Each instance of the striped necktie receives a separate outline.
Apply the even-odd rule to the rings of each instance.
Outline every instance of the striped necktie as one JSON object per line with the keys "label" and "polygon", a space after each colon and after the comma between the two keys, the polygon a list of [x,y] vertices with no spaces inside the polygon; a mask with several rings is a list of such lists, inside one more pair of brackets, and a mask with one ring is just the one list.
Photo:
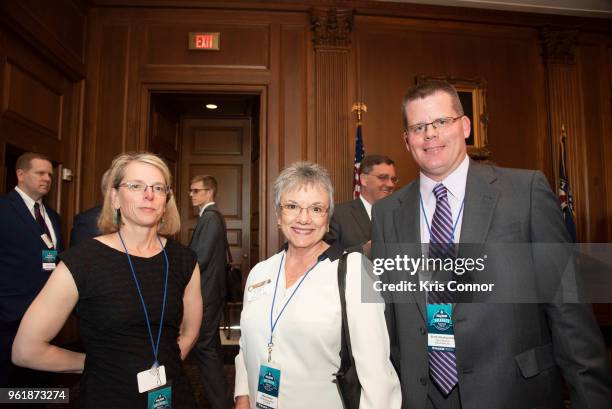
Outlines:
{"label": "striped necktie", "polygon": [[[442,184],[438,184],[434,187],[433,192],[436,198],[436,207],[431,224],[429,254],[429,258],[440,258],[444,259],[454,256],[453,232],[453,221],[447,195],[447,188]],[[458,378],[455,353],[444,351],[429,351],[429,364],[430,376],[438,388],[445,396],[449,394],[458,382]],[[434,304],[439,303],[452,303],[452,298],[449,292],[428,292],[428,303]]]}
{"label": "striped necktie", "polygon": [[42,232],[48,235],[49,240],[52,240],[52,237],[44,219],[41,213],[40,206],[39,202],[35,202],[34,205],[35,218],[40,227],[41,231]]}

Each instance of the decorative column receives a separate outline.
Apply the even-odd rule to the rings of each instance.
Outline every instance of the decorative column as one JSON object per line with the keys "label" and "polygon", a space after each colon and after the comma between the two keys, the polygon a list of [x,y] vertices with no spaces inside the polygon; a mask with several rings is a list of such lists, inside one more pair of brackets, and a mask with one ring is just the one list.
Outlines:
{"label": "decorative column", "polygon": [[551,27],[542,27],[540,31],[543,61],[546,69],[546,81],[549,112],[549,136],[555,184],[553,191],[558,190],[560,136],[564,125],[566,132],[567,161],[570,186],[574,198],[577,233],[577,242],[586,241],[589,236],[590,229],[588,217],[588,190],[585,143],[586,143],[582,110],[583,102],[579,82],[579,75],[575,60],[575,47],[579,34],[577,29],[558,29]]}
{"label": "decorative column", "polygon": [[311,26],[315,57],[315,137],[315,161],[328,169],[335,188],[335,202],[344,201],[353,197],[351,189],[354,145],[349,142],[353,140],[349,134],[351,101],[349,97],[350,71],[351,35],[353,20],[353,11],[333,8],[316,8],[311,11]]}

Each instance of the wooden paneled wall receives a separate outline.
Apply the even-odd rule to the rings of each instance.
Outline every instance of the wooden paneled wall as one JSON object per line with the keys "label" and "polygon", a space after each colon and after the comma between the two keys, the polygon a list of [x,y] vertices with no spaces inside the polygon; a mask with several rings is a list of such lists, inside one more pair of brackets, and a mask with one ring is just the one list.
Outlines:
{"label": "wooden paneled wall", "polygon": [[62,181],[59,174],[64,169],[69,169],[78,175],[81,128],[81,113],[84,84],[84,50],[87,11],[75,0],[59,0],[55,2],[25,0],[21,1],[0,1],[0,184],[0,193],[13,188],[5,183],[6,179],[12,180],[13,169],[7,165],[15,159],[10,157],[6,164],[8,151],[14,156],[24,151],[36,151],[48,155],[56,166],[56,175],[47,203],[62,215],[62,234],[67,237],[78,200],[78,180]]}
{"label": "wooden paneled wall", "polygon": [[[390,4],[376,8],[369,2],[353,2],[353,9],[340,2],[306,3],[250,6],[239,2],[213,9],[197,2],[192,9],[113,7],[113,0],[93,2],[105,6],[90,11],[88,90],[86,108],[86,139],[83,157],[95,162],[93,174],[83,174],[85,180],[94,181],[119,150],[148,148],[147,131],[150,91],[170,90],[253,92],[262,94],[261,121],[261,206],[267,210],[259,215],[264,236],[260,255],[270,254],[278,244],[270,186],[281,168],[298,159],[316,160],[328,167],[336,186],[338,201],[350,198],[351,166],[354,149],[355,122],[349,107],[358,100],[369,106],[362,125],[366,152],[386,153],[396,160],[403,183],[416,177],[418,171],[402,144],[401,98],[419,75],[485,79],[487,83],[488,137],[491,160],[503,166],[541,169],[555,185],[559,133],[562,122],[568,131],[570,176],[576,199],[580,239],[606,242],[611,236],[610,164],[603,153],[610,149],[610,32],[601,21],[587,25],[591,20],[564,17],[544,19],[523,14]],[[196,53],[185,48],[189,31],[221,32],[221,51]],[[554,42],[555,38],[570,44],[571,60],[556,59],[555,53],[567,51]],[[84,183],[84,201],[93,204],[95,194],[86,190],[90,183]],[[568,39],[555,34],[568,31],[574,36]]]}
{"label": "wooden paneled wall", "polygon": [[[612,100],[612,24],[607,20],[362,1],[250,2],[182,2],[180,7],[170,0],[91,0],[85,12],[76,0],[55,1],[53,7],[39,0],[0,1],[6,16],[2,18],[2,142],[21,134],[13,142],[41,148],[76,170],[64,213],[87,208],[99,202],[98,181],[114,156],[124,150],[152,148],[150,125],[150,93],[159,91],[238,92],[260,95],[259,130],[260,254],[263,258],[276,250],[280,240],[275,224],[271,186],[281,168],[298,159],[317,160],[330,169],[340,201],[350,197],[352,155],[354,150],[355,120],[349,111],[353,102],[362,101],[369,107],[362,123],[366,152],[387,154],[394,158],[403,184],[416,176],[417,170],[402,144],[401,98],[419,75],[483,78],[487,81],[488,137],[491,160],[503,166],[541,169],[555,185],[560,125],[567,127],[571,184],[575,193],[579,238],[583,241],[609,242],[612,238]],[[187,36],[190,31],[221,32],[221,51],[187,51]],[[37,103],[29,106],[23,95]],[[15,89],[18,100],[8,98]],[[78,114],[83,113],[82,130]]]}

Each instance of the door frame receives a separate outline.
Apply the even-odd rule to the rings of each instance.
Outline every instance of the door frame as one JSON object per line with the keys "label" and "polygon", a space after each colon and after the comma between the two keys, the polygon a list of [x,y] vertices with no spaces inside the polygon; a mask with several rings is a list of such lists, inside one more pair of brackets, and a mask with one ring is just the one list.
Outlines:
{"label": "door frame", "polygon": [[[140,90],[140,115],[138,139],[138,149],[145,150],[149,148],[149,124],[151,97],[153,93],[217,94],[221,93],[257,95],[260,99],[259,118],[259,167],[258,171],[259,183],[259,235],[258,239],[259,247],[259,260],[267,259],[268,249],[268,225],[267,227],[269,209],[267,175],[268,174],[267,163],[268,157],[266,148],[268,144],[267,119],[268,87],[264,85],[218,84],[186,84],[164,83],[141,83]],[[179,143],[179,156],[183,145]],[[271,202],[272,209],[275,203]],[[177,191],[177,195],[183,192]],[[178,175],[174,175],[175,180]]]}

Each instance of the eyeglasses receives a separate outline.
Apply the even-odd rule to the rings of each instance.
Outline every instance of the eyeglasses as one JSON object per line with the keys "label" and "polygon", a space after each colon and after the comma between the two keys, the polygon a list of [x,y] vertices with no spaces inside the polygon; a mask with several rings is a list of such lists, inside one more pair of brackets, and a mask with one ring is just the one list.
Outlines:
{"label": "eyeglasses", "polygon": [[391,176],[387,174],[381,174],[377,175],[368,173],[364,173],[367,175],[373,176],[377,178],[380,181],[385,183],[389,181],[390,181],[394,184],[396,184],[399,182],[399,178],[396,176]]}
{"label": "eyeglasses", "polygon": [[412,125],[408,126],[408,131],[413,134],[422,134],[426,132],[428,126],[431,125],[435,129],[443,129],[447,128],[451,125],[457,120],[463,117],[465,115],[461,115],[454,118],[448,117],[439,118],[429,123],[425,123]]}
{"label": "eyeglasses", "polygon": [[328,213],[328,209],[322,206],[317,205],[313,205],[306,207],[301,207],[295,204],[289,203],[287,204],[280,205],[281,210],[285,216],[294,218],[299,216],[301,214],[302,210],[306,210],[309,216],[314,219],[320,219],[324,217]]}
{"label": "eyeglasses", "polygon": [[209,188],[195,188],[193,189],[189,189],[189,194],[196,194],[200,192],[201,191],[205,191],[212,190]]}
{"label": "eyeglasses", "polygon": [[164,184],[160,184],[148,185],[144,183],[132,182],[126,182],[118,185],[117,184],[117,188],[121,187],[125,187],[131,192],[146,192],[147,188],[151,188],[152,192],[157,195],[163,195],[163,196],[167,195],[171,192],[171,188]]}

